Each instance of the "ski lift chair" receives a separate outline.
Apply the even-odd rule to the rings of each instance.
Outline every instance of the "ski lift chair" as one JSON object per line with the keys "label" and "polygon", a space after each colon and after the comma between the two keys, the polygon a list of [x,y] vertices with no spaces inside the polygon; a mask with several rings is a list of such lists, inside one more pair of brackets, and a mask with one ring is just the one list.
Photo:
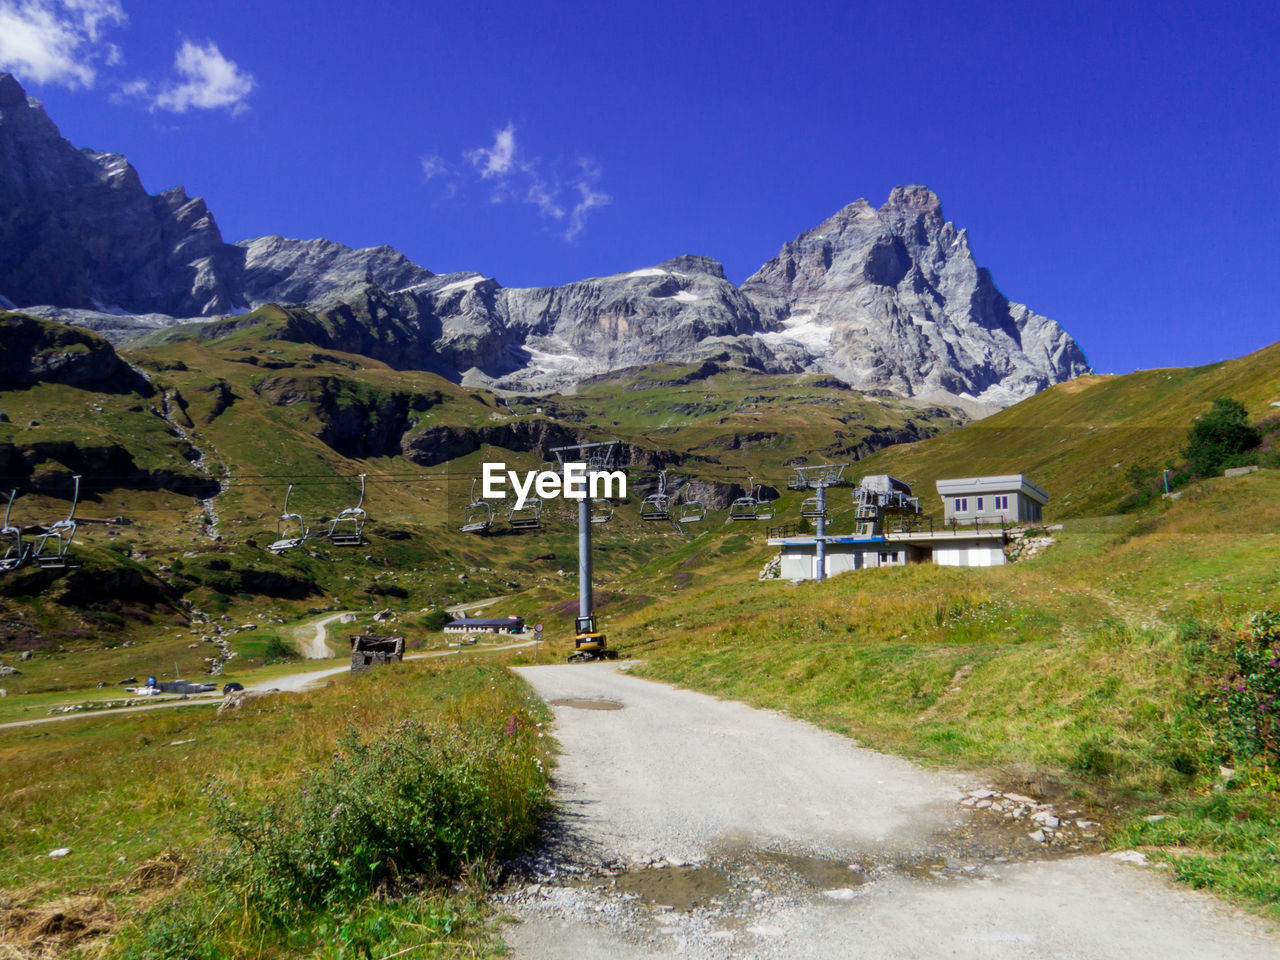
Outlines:
{"label": "ski lift chair", "polygon": [[512,529],[519,530],[539,529],[541,527],[542,501],[538,498],[528,498],[523,508],[517,510],[514,500],[508,512],[507,520]]}
{"label": "ski lift chair", "polygon": [[692,523],[702,521],[706,515],[706,510],[705,506],[701,501],[695,500],[691,500],[680,504],[677,519],[679,523]]}
{"label": "ski lift chair", "polygon": [[760,519],[759,514],[760,503],[754,495],[754,478],[750,476],[747,494],[732,501],[729,512],[729,520],[734,521],[756,520]]}
{"label": "ski lift chair", "polygon": [[29,545],[23,542],[21,528],[10,525],[10,516],[13,503],[17,492],[16,488],[11,492],[6,509],[4,523],[0,531],[0,543],[4,543],[4,552],[0,559],[0,572],[14,570],[23,565],[30,551]]}
{"label": "ski lift chair", "polygon": [[467,505],[461,532],[474,533],[485,533],[491,528],[493,520],[493,506],[483,499],[475,499],[475,486],[477,481],[473,479],[471,490],[471,499]]}
{"label": "ski lift chair", "polygon": [[[76,532],[77,526],[74,518],[78,503],[78,497],[81,477],[77,474],[73,479],[74,483],[73,502],[67,518],[56,522],[46,529],[30,552],[32,560],[41,568],[56,569],[68,567],[67,552]],[[56,552],[45,552],[51,539],[57,542]]]}
{"label": "ski lift chair", "polygon": [[589,518],[591,523],[596,524],[601,524],[609,522],[613,516],[613,508],[612,504],[609,500],[601,498],[592,498],[590,502],[590,507]]}
{"label": "ski lift chair", "polygon": [[666,471],[662,469],[659,473],[659,485],[657,491],[644,499],[641,504],[640,516],[642,520],[651,521],[661,521],[670,519],[671,507],[671,498],[666,492]]}
{"label": "ski lift chair", "polygon": [[825,518],[826,514],[825,504],[817,496],[807,498],[802,502],[801,509],[801,513],[802,517],[812,519]]}
{"label": "ski lift chair", "polygon": [[362,506],[365,495],[365,474],[359,476],[361,483],[361,492],[359,500],[355,507],[342,510],[330,523],[327,535],[329,542],[336,546],[360,546],[365,542],[363,538],[363,527],[368,516]]}
{"label": "ski lift chair", "polygon": [[289,484],[286,493],[284,509],[277,522],[277,539],[266,548],[271,552],[277,554],[299,547],[309,538],[309,531],[300,515],[288,512],[288,505],[293,485]]}

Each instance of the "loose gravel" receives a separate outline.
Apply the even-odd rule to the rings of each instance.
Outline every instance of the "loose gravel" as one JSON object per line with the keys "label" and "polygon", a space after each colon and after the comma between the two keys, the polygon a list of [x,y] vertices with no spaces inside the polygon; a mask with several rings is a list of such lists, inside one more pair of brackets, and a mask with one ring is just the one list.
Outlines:
{"label": "loose gravel", "polygon": [[562,812],[539,851],[517,864],[497,900],[514,921],[504,929],[514,956],[531,960],[610,958],[726,958],[1071,958],[1273,958],[1280,955],[1280,940],[1266,925],[1205,896],[1173,885],[1133,857],[1101,854],[1097,826],[1080,811],[1059,810],[1035,797],[1000,792],[969,777],[926,770],[781,715],[626,676],[625,663],[521,668],[518,672],[554,707],[561,754],[556,781]]}

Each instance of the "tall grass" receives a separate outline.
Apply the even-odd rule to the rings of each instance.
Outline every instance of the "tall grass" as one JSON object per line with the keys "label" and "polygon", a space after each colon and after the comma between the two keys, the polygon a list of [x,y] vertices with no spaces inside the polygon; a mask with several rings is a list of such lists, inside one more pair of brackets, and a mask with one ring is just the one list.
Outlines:
{"label": "tall grass", "polygon": [[[127,918],[108,953],[122,957],[362,956],[363,944],[377,956],[412,946],[416,957],[487,949],[480,899],[488,865],[528,843],[549,803],[550,738],[541,735],[546,710],[519,680],[497,665],[460,658],[450,663],[412,662],[342,680],[308,695],[265,696],[219,718],[200,707],[11,731],[0,735],[0,795],[5,799],[0,847],[9,864],[7,899],[38,904],[72,891],[99,891]],[[166,851],[194,864],[179,887],[138,893],[127,881],[133,871]],[[58,860],[42,856],[56,846],[70,846],[72,854]]]}
{"label": "tall grass", "polygon": [[[922,566],[844,574],[821,584],[731,582],[685,595],[680,604],[652,605],[610,627],[626,652],[646,659],[634,672],[785,712],[907,756],[980,770],[996,779],[1055,781],[1076,799],[1113,809],[1111,820],[1134,819],[1115,841],[1178,845],[1170,857],[1179,876],[1279,913],[1280,863],[1275,858],[1275,828],[1280,825],[1280,781],[1263,766],[1259,772],[1232,742],[1242,716],[1226,717],[1209,694],[1234,676],[1233,694],[1253,712],[1270,705],[1276,682],[1236,689],[1274,654],[1257,649],[1246,665],[1226,642],[1252,612],[1280,605],[1274,562],[1278,478],[1265,472],[1237,481],[1218,480],[1194,486],[1182,500],[1142,515],[1071,522],[1045,555],[1009,566],[979,570]],[[1145,825],[1144,814],[1164,813],[1160,830]],[[1218,770],[1224,764],[1237,769],[1229,785]]]}

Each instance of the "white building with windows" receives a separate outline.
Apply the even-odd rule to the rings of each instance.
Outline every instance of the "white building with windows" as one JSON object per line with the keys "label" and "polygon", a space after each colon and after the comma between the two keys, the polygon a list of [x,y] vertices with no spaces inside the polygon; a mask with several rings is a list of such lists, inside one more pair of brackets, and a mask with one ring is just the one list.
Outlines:
{"label": "white building with windows", "polygon": [[1022,474],[939,480],[936,484],[937,490],[943,501],[945,523],[955,522],[961,524],[1003,523],[1009,525],[1041,522],[1043,508],[1048,502],[1048,493]]}
{"label": "white building with windows", "polygon": [[[936,483],[944,505],[943,521],[917,517],[895,529],[850,535],[828,535],[823,538],[822,573],[824,577],[847,571],[928,562],[943,566],[986,567],[1006,564],[1005,546],[1010,536],[1008,528],[1042,521],[1042,509],[1048,502],[1048,493],[1022,475],[997,476],[941,480]],[[819,555],[817,537],[786,532],[779,527],[779,535],[770,537],[769,544],[779,547],[779,575],[784,580],[804,580],[818,577]],[[910,489],[899,481],[895,481],[910,496]]]}

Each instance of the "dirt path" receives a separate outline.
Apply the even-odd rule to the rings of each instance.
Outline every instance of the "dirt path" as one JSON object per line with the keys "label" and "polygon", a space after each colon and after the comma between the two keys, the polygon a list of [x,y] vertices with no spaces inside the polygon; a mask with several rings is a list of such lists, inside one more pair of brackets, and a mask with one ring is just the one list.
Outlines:
{"label": "dirt path", "polygon": [[508,599],[506,595],[496,597],[483,599],[477,601],[453,605],[445,608],[446,612],[456,617],[464,617],[470,611],[477,611],[496,604]]}
{"label": "dirt path", "polygon": [[503,895],[503,908],[519,918],[505,933],[516,957],[525,960],[671,958],[935,958],[1162,958],[1273,958],[1280,954],[1280,940],[1261,923],[1193,891],[1174,887],[1158,872],[1099,854],[1056,855],[1028,837],[1029,823],[959,805],[966,791],[983,785],[957,776],[927,771],[780,715],[633,678],[608,665],[526,667],[518,670],[555,709],[557,735],[563,747],[556,783],[565,811],[546,850],[519,867],[524,878]]}
{"label": "dirt path", "polygon": [[334,655],[327,642],[327,624],[340,621],[349,622],[346,618],[353,620],[357,617],[357,613],[350,611],[343,611],[320,618],[312,623],[305,624],[295,629],[295,635],[301,655],[306,659],[328,659]]}
{"label": "dirt path", "polygon": [[[123,714],[202,705],[215,706],[223,700],[220,694],[212,693],[204,695],[194,695],[191,699],[102,710],[77,712],[10,722],[0,723],[0,730],[81,719],[113,717]],[[247,684],[245,688],[251,691],[299,693],[306,691],[328,678],[349,672],[350,666],[345,663],[339,666],[284,675]],[[529,640],[495,647],[468,647],[463,649],[466,655],[498,652],[532,646],[536,641]],[[456,649],[405,655],[406,660],[434,658],[459,655]]]}

